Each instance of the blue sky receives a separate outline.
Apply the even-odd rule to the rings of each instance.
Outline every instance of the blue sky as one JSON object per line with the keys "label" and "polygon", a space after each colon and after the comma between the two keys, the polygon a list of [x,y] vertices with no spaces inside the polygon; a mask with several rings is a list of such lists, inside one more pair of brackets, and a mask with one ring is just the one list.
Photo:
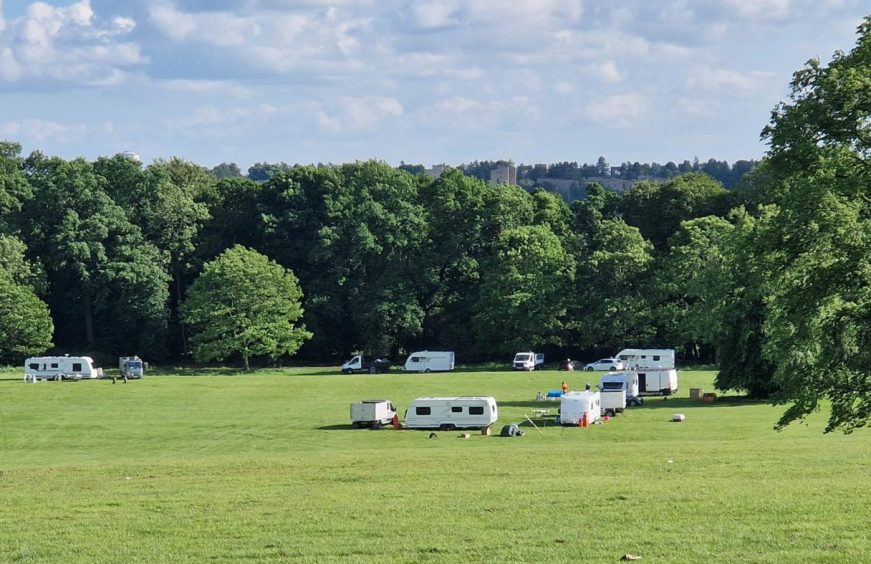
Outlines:
{"label": "blue sky", "polygon": [[518,163],[570,161],[593,162],[602,154],[613,164],[625,161],[735,160],[762,156],[765,149],[758,137],[774,106],[785,98],[791,74],[813,56],[828,62],[835,49],[850,50],[856,41],[855,29],[866,14],[859,0],[329,0],[85,0],[0,0],[0,137],[55,156],[93,158],[128,150],[139,153],[144,161],[179,156],[210,167],[227,160],[245,169],[255,162],[340,162],[376,158],[392,163],[453,164],[485,159],[511,159]]}

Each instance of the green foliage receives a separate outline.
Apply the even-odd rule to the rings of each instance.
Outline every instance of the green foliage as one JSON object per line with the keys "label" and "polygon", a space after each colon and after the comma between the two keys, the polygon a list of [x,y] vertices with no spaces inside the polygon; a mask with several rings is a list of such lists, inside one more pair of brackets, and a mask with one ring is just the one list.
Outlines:
{"label": "green foliage", "polygon": [[295,275],[259,253],[240,246],[235,246],[204,266],[204,270],[191,287],[183,309],[184,320],[191,326],[192,334],[191,340],[194,357],[198,362],[220,361],[237,354],[241,356],[247,371],[251,356],[267,356],[274,360],[283,355],[292,355],[312,334],[296,324],[303,314],[301,306],[302,294]]}
{"label": "green foliage", "polygon": [[130,223],[124,210],[112,201],[106,190],[106,179],[96,173],[93,166],[82,159],[69,161],[33,154],[27,159],[26,168],[35,196],[25,204],[21,215],[22,237],[28,246],[29,256],[43,265],[50,290],[48,301],[56,327],[56,339],[59,345],[102,349],[112,353],[123,353],[132,347],[139,353],[160,357],[165,351],[167,278],[160,255],[143,237],[138,227]]}
{"label": "green foliage", "polygon": [[477,313],[473,321],[476,328],[477,342],[488,352],[498,352],[506,355],[525,348],[562,343],[567,306],[574,275],[574,259],[563,247],[558,237],[545,226],[539,225],[504,230],[496,243],[496,254],[483,271]]}
{"label": "green foliage", "polygon": [[704,174],[698,173],[689,173],[677,177],[663,184],[651,182],[641,182],[635,185],[619,204],[626,223],[638,227],[644,237],[652,243],[656,249],[663,251],[667,248],[668,239],[677,231],[682,221],[709,215],[724,215],[731,206],[729,196],[721,184]]}
{"label": "green foliage", "polygon": [[575,341],[582,347],[621,347],[628,342],[640,345],[650,344],[655,335],[651,321],[651,304],[647,295],[646,287],[653,261],[653,250],[651,244],[643,238],[637,228],[630,226],[618,219],[606,219],[599,222],[581,248],[577,261],[576,288],[571,316]]}
{"label": "green foliage", "polygon": [[782,427],[817,410],[825,397],[832,403],[827,431],[841,429],[847,432],[871,422],[871,378],[868,371],[871,330],[871,198],[871,16],[860,26],[857,46],[849,53],[837,52],[828,67],[814,59],[794,75],[791,85],[791,101],[777,106],[763,135],[770,143],[770,169],[781,188],[770,212],[761,224],[757,258],[765,262],[767,275],[762,281],[766,309],[763,350],[767,359],[775,365],[775,382],[780,386],[779,403],[791,404],[777,425]]}
{"label": "green foliage", "polygon": [[5,270],[0,270],[0,364],[20,364],[27,355],[44,352],[52,347],[52,336],[54,329],[47,305],[35,295],[32,288],[16,282]]}

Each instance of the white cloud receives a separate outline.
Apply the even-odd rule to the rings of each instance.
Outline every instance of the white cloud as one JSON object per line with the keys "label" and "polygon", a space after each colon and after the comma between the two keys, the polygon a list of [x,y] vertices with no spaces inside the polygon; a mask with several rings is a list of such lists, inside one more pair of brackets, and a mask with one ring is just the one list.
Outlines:
{"label": "white cloud", "polygon": [[587,116],[596,122],[606,126],[620,128],[628,127],[638,123],[646,115],[647,103],[641,95],[636,93],[628,93],[598,99],[590,102],[586,108]]}
{"label": "white cloud", "polygon": [[613,60],[608,60],[601,64],[598,70],[603,79],[612,83],[620,82],[623,78],[616,64]]}
{"label": "white cloud", "polygon": [[279,109],[269,104],[262,104],[254,106],[229,108],[219,108],[209,105],[197,107],[191,115],[176,119],[163,119],[165,126],[175,130],[194,130],[205,129],[209,130],[226,129],[227,125],[254,122],[260,122],[276,113]]}
{"label": "white cloud", "polygon": [[244,86],[228,81],[212,80],[174,79],[163,82],[162,85],[169,90],[195,94],[203,94],[225,96],[230,96],[236,98],[245,98],[249,97],[253,94],[252,90]]}
{"label": "white cloud", "polygon": [[277,73],[287,73],[300,67],[323,66],[324,61],[344,61],[360,52],[363,44],[357,35],[368,33],[371,22],[369,17],[346,17],[331,6],[326,11],[299,10],[291,11],[243,10],[238,13],[229,11],[183,12],[173,4],[164,2],[151,7],[149,13],[150,22],[163,34],[174,41],[215,46],[228,49],[232,55],[241,57],[263,69]]}
{"label": "white cloud", "polygon": [[403,105],[397,100],[391,97],[369,96],[357,98],[346,97],[341,101],[348,123],[355,128],[363,128],[368,127],[388,117],[397,117],[402,115],[404,111]]}
{"label": "white cloud", "polygon": [[725,69],[719,69],[701,68],[693,71],[692,75],[687,80],[687,86],[690,88],[698,88],[708,90],[735,89],[748,90],[754,90],[759,86],[760,82],[772,77],[770,73],[758,71],[748,72],[743,72]]}
{"label": "white cloud", "polygon": [[733,8],[741,15],[747,18],[758,19],[784,19],[791,15],[792,7],[792,0],[726,0],[727,4]]}
{"label": "white cloud", "polygon": [[412,12],[415,21],[420,28],[434,28],[445,27],[456,25],[459,21],[457,10],[460,3],[456,0],[431,0],[423,2],[419,2],[413,5]]}
{"label": "white cloud", "polygon": [[521,121],[528,122],[538,122],[541,118],[541,110],[536,103],[524,96],[518,96],[504,100],[496,99],[481,101],[462,96],[454,96],[438,100],[436,107],[452,123],[474,129],[494,128],[506,124],[513,124]]}
{"label": "white cloud", "polygon": [[22,16],[5,22],[5,31],[0,37],[0,79],[7,81],[46,79],[73,83],[107,85],[122,83],[128,75],[123,69],[144,64],[146,60],[138,44],[115,39],[127,34],[135,28],[135,22],[130,18],[116,17],[104,22],[96,17],[89,0],[83,0],[65,7],[58,7],[40,2],[30,3]]}
{"label": "white cloud", "polygon": [[55,121],[36,119],[26,119],[19,121],[11,121],[0,123],[0,134],[9,137],[23,138],[38,143],[49,141],[64,143],[76,142],[83,139],[87,131],[87,126],[80,124],[64,124]]}

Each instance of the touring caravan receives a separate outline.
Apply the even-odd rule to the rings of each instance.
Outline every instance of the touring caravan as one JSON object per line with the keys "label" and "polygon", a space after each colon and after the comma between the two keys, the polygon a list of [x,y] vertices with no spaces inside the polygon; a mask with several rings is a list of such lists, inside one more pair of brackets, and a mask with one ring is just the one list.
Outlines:
{"label": "touring caravan", "polygon": [[640,395],[638,374],[635,372],[615,372],[602,375],[598,386],[603,393],[611,391],[621,390],[625,390],[626,404],[630,406],[639,406],[643,404],[643,399]]}
{"label": "touring caravan", "polygon": [[576,425],[583,420],[586,415],[586,424],[590,424],[600,419],[601,415],[601,397],[598,391],[585,390],[581,391],[569,392],[563,395],[560,404],[560,413],[559,417],[561,425]]}
{"label": "touring caravan", "polygon": [[404,371],[417,372],[423,372],[427,373],[437,371],[450,371],[454,369],[455,355],[453,351],[421,351],[411,353],[408,358],[404,366]]}
{"label": "touring caravan", "polygon": [[413,400],[406,412],[404,426],[413,429],[435,429],[448,430],[466,428],[485,428],[491,426],[498,418],[497,404],[494,397],[466,396],[460,397],[423,397]]}
{"label": "touring caravan", "polygon": [[24,371],[24,382],[35,382],[39,380],[52,380],[56,381],[65,380],[96,379],[103,376],[102,368],[94,367],[93,358],[84,356],[64,356],[29,357],[25,360]]}
{"label": "touring caravan", "polygon": [[672,369],[664,369],[660,370],[638,370],[637,373],[639,390],[641,395],[657,395],[668,396],[674,394],[678,389],[678,375],[676,370]]}
{"label": "touring caravan", "polygon": [[614,356],[623,363],[625,369],[630,370],[655,369],[675,369],[675,351],[672,349],[624,349]]}

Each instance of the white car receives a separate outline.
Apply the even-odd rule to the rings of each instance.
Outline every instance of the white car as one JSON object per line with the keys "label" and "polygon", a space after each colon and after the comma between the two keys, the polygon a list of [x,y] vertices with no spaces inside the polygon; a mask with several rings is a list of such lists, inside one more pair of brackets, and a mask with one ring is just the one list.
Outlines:
{"label": "white car", "polygon": [[584,369],[587,371],[599,370],[612,371],[622,370],[624,368],[624,364],[619,359],[613,358],[604,358],[585,365]]}

